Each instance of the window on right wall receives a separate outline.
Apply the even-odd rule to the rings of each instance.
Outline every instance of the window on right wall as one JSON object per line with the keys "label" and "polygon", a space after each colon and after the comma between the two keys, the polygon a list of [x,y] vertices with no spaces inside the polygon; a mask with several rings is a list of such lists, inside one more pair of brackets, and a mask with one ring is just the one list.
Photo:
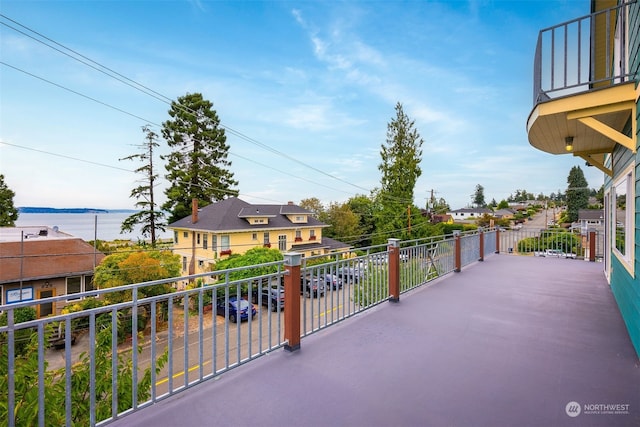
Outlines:
{"label": "window on right wall", "polygon": [[611,210],[613,214],[612,229],[611,237],[614,240],[611,245],[620,260],[631,273],[633,267],[633,253],[634,247],[633,242],[634,230],[633,215],[632,217],[634,203],[633,186],[634,180],[632,167],[629,167],[615,182],[613,189],[613,196],[611,199]]}

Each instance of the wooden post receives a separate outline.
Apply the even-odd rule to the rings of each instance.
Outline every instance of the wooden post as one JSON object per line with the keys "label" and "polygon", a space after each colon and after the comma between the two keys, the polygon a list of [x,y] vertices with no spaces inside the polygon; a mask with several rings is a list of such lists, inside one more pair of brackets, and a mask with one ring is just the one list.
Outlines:
{"label": "wooden post", "polygon": [[480,252],[478,261],[484,261],[484,234],[483,230],[480,230],[479,235],[479,250]]}
{"label": "wooden post", "polygon": [[453,235],[454,233],[455,249],[455,259],[454,272],[461,272],[461,239],[460,234],[461,234],[459,230],[454,230]]}
{"label": "wooden post", "polygon": [[400,266],[400,249],[399,245],[400,239],[392,238],[388,240],[389,259],[388,266],[389,298],[389,302],[399,302],[400,294],[400,276],[399,272]]}
{"label": "wooden post", "polygon": [[590,230],[588,235],[589,237],[589,261],[591,262],[595,262],[596,258],[596,232],[592,230]]}
{"label": "wooden post", "polygon": [[498,228],[496,228],[496,249],[495,253],[498,254],[499,254],[500,250],[500,229]]}
{"label": "wooden post", "polygon": [[285,350],[292,352],[300,349],[300,339],[301,335],[300,330],[300,316],[301,310],[299,293],[300,291],[300,276],[301,254],[293,252],[284,254],[284,262],[286,273],[284,277],[285,303],[286,308],[284,311],[284,328]]}

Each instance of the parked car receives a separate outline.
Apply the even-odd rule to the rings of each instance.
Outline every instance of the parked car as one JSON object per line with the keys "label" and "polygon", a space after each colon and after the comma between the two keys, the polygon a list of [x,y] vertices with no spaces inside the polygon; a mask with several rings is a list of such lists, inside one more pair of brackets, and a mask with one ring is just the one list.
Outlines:
{"label": "parked car", "polygon": [[279,311],[284,310],[284,299],[285,293],[283,288],[276,285],[262,287],[260,291],[258,289],[254,289],[252,296],[252,302],[259,305],[260,301],[263,306],[267,307],[271,306],[271,311]]}
{"label": "parked car", "polygon": [[321,278],[315,277],[308,277],[301,277],[301,289],[300,293],[308,297],[314,296],[319,297],[323,296],[325,292],[325,282]]}
{"label": "parked car", "polygon": [[548,249],[544,251],[544,256],[549,257],[561,257],[562,251],[555,249]]}
{"label": "parked car", "polygon": [[547,250],[539,252],[534,252],[534,256],[547,257],[553,257],[571,259],[575,259],[577,258],[576,254],[570,253],[566,253],[560,250],[556,249],[547,249]]}
{"label": "parked car", "polygon": [[326,287],[328,287],[334,289],[341,289],[343,285],[343,280],[338,275],[332,274],[325,274],[322,276],[324,279]]}
{"label": "parked car", "polygon": [[337,275],[341,278],[343,282],[352,282],[356,283],[360,281],[364,277],[365,271],[364,267],[358,266],[350,267],[344,266],[337,269]]}
{"label": "parked car", "polygon": [[386,253],[378,253],[370,255],[369,261],[373,264],[376,265],[380,265],[387,264],[388,260],[388,253],[384,252]]}
{"label": "parked car", "polygon": [[225,299],[223,298],[218,299],[216,305],[216,311],[217,315],[225,316],[227,307],[228,307],[228,317],[230,321],[236,323],[239,321],[248,320],[250,312],[253,319],[257,313],[257,311],[253,305],[243,298],[238,301],[237,297],[233,296],[228,298],[228,303],[225,307]]}

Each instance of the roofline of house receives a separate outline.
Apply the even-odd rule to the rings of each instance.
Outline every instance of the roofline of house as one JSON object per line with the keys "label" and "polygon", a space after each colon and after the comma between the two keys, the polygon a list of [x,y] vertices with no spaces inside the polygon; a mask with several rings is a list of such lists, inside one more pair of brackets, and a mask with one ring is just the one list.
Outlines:
{"label": "roofline of house", "polygon": [[285,230],[289,231],[297,228],[302,229],[306,229],[325,228],[331,226],[327,224],[306,225],[302,225],[294,224],[290,227],[284,228],[283,227],[265,228],[263,225],[259,228],[254,228],[250,226],[249,228],[238,229],[220,230],[214,230],[208,229],[198,228],[191,226],[178,226],[180,227],[167,226],[168,229],[173,230],[183,230],[185,229],[193,231],[197,231],[206,233],[221,234],[236,233],[258,231],[270,231]]}

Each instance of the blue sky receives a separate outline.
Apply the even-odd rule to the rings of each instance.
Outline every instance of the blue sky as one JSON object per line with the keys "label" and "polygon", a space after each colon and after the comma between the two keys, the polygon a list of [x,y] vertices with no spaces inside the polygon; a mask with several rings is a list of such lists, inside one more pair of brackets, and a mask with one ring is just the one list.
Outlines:
{"label": "blue sky", "polygon": [[[529,146],[525,124],[532,107],[532,67],[538,30],[589,13],[589,1],[266,1],[56,1],[2,0],[0,23],[0,171],[15,194],[15,206],[133,208],[135,201],[128,196],[140,177],[132,172],[139,164],[118,160],[137,152],[145,137],[140,128],[148,122],[158,134],[160,124],[169,118],[167,101],[196,91],[212,102],[227,132],[232,171],[239,182],[240,198],[253,203],[283,203],[316,197],[326,204],[345,200],[379,186],[380,145],[385,143],[387,123],[395,117],[395,104],[400,101],[423,139],[422,174],[415,189],[415,204],[423,207],[432,189],[455,209],[469,205],[477,183],[484,187],[486,201],[505,199],[517,189],[548,194],[565,189],[570,167],[580,165],[591,188],[601,187],[603,174],[572,155],[552,156]],[[154,91],[154,98],[42,44],[47,36],[46,43],[66,52],[59,44]],[[167,182],[162,179],[156,193],[162,203]],[[168,152],[162,140],[158,154]]]}

